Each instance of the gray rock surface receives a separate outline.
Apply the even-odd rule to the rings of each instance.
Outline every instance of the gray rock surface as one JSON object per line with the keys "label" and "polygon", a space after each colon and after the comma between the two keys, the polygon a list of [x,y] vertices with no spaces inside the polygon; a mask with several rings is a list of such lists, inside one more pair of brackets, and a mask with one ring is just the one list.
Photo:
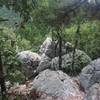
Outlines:
{"label": "gray rock surface", "polygon": [[18,100],[83,100],[84,95],[85,96],[83,92],[79,89],[79,85],[77,84],[76,83],[73,79],[66,74],[61,71],[53,71],[46,69],[48,70],[43,71],[34,79],[30,81],[28,81],[24,84],[21,84],[10,88],[8,92],[10,99],[10,100],[14,100],[18,98],[20,99]]}
{"label": "gray rock surface", "polygon": [[[62,56],[62,67],[63,71],[70,74],[70,73],[74,73],[75,74],[74,72],[75,70],[76,73],[77,71],[77,75],[81,70],[82,68],[86,66],[86,65],[90,63],[91,59],[87,54],[82,51],[78,50],[76,50],[74,61],[74,71],[73,71],[72,67],[73,57],[73,52],[71,52]],[[51,64],[51,69],[58,70],[59,68],[59,62],[58,64],[59,58],[58,57],[54,57],[56,58],[52,59]]]}
{"label": "gray rock surface", "polygon": [[[33,81],[33,82],[30,83],[30,87],[31,87],[30,89],[33,94],[35,90],[38,92],[46,93],[44,94],[47,95],[58,98],[60,99],[51,99],[49,100],[78,100],[82,100],[83,98],[82,92],[80,91],[78,85],[67,75],[61,71],[52,71],[47,69],[47,70],[44,71],[39,74]],[[50,99],[39,99],[40,100],[48,100]],[[41,96],[39,97],[41,98]],[[61,99],[59,98],[63,98]]]}
{"label": "gray rock surface", "polygon": [[100,58],[98,59],[97,59],[93,61],[83,69],[80,75],[80,80],[81,84],[84,88],[86,91],[94,84],[96,83],[100,83]]}
{"label": "gray rock surface", "polygon": [[50,69],[51,61],[51,57],[50,59],[47,55],[46,57],[46,54],[42,54],[40,63],[39,64],[36,70],[38,73],[46,69]]}
{"label": "gray rock surface", "polygon": [[24,73],[26,77],[28,77],[32,75],[34,71],[37,67],[38,66],[41,59],[41,57],[36,53],[29,51],[21,51],[23,52],[19,52],[17,55],[18,60],[22,63],[22,70]]}
{"label": "gray rock surface", "polygon": [[87,92],[86,96],[84,100],[100,100],[100,82],[98,85],[97,83],[95,84],[90,88],[89,89]]}

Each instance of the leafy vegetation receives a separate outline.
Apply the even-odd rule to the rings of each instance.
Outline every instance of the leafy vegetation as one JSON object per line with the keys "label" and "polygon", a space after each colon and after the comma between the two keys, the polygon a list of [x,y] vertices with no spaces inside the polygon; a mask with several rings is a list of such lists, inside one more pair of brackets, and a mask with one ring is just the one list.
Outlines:
{"label": "leafy vegetation", "polygon": [[0,44],[1,42],[0,49],[2,54],[3,66],[5,66],[4,68],[6,76],[7,79],[13,81],[22,81],[22,77],[18,77],[23,75],[20,74],[23,74],[19,71],[21,71],[20,63],[17,61],[16,54],[20,51],[25,49],[29,49],[30,48],[30,44],[29,44],[30,42],[24,39],[20,39],[22,38],[19,36],[15,33],[14,33],[13,29],[7,28],[8,27],[4,27],[2,28],[1,26],[0,35]]}
{"label": "leafy vegetation", "polygon": [[[94,21],[87,21],[81,24],[81,29],[79,41],[78,48],[86,52],[92,59],[96,59],[96,58],[100,57],[100,45],[99,47],[100,42],[99,37],[100,39],[100,21],[96,20]],[[75,31],[77,27],[76,25],[73,25],[69,28],[65,29],[66,36],[65,34],[65,36],[66,40],[71,42],[74,43],[75,39],[74,40],[75,36]]]}

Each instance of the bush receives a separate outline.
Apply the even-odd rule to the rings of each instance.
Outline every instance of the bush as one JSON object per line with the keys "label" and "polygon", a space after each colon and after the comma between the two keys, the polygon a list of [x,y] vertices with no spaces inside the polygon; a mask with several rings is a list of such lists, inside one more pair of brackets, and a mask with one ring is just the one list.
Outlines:
{"label": "bush", "polygon": [[[1,28],[0,33],[0,50],[2,54],[2,58],[4,69],[5,74],[7,79],[8,79],[13,82],[14,81],[15,83],[15,81],[19,82],[23,81],[21,80],[25,78],[24,77],[21,72],[21,67],[19,62],[17,61],[16,56],[17,52],[21,51],[22,50],[30,48],[30,42],[24,39],[20,39],[22,38],[19,36],[15,33],[14,33],[13,29],[4,27],[2,28],[1,26],[0,30]],[[15,78],[16,77],[18,78]]]}

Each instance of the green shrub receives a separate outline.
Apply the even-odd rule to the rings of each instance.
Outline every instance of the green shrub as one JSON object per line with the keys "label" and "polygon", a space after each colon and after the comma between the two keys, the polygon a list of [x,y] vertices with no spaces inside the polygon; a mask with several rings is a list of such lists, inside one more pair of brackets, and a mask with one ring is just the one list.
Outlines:
{"label": "green shrub", "polygon": [[0,33],[0,50],[2,54],[2,58],[4,70],[6,76],[6,80],[7,79],[13,82],[18,81],[16,82],[21,82],[24,77],[22,73],[21,72],[21,67],[19,62],[17,61],[16,56],[17,52],[27,49],[31,48],[30,47],[30,42],[25,39],[21,39],[21,38],[19,35],[18,37],[16,33],[14,33],[13,29],[5,27],[2,28],[1,26],[0,30],[1,28]]}

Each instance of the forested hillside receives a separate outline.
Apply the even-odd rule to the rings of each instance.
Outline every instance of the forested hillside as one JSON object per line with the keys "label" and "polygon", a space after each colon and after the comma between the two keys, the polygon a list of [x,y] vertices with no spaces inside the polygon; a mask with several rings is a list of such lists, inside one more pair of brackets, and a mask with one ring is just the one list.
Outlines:
{"label": "forested hillside", "polygon": [[[100,60],[94,61],[100,58],[100,0],[0,0],[0,87],[1,85],[0,92],[0,100],[57,100],[100,100],[100,87],[96,84],[97,88],[99,87],[99,94],[98,99],[93,99],[87,98],[92,95],[88,93],[93,89],[92,85],[97,82],[100,86]],[[26,84],[30,83],[30,79],[33,83],[36,91],[37,88],[41,95],[39,99],[35,98],[38,93],[33,92],[31,99],[27,96],[27,99],[20,98],[19,96],[14,99],[12,95],[12,91],[15,92],[15,88],[12,89],[11,87],[15,87],[18,85],[20,91],[20,84]],[[67,86],[72,89],[75,93],[74,95],[79,93],[79,97],[84,97],[83,94],[90,95],[84,99],[74,99],[76,98],[70,99],[63,98],[65,99],[59,99],[60,96],[59,91],[61,93],[60,89],[65,92],[61,87],[59,90],[55,85],[58,81],[58,88],[60,85],[59,80],[53,81],[59,77],[63,78],[68,81],[71,85],[63,83],[64,88],[67,88]],[[47,93],[44,95],[53,94],[59,98],[53,99],[47,99],[49,98],[42,99],[42,92]],[[70,83],[71,81],[69,77],[77,83],[84,91],[79,90],[77,85],[74,86],[77,88],[78,93],[72,88],[74,85],[74,82]],[[68,91],[67,94],[61,94],[61,97],[63,96],[67,97]],[[53,91],[53,85],[57,88]],[[55,72],[60,70],[59,75]],[[24,89],[29,89],[30,85]],[[48,79],[49,74],[52,78]],[[83,75],[86,74],[88,78]],[[93,68],[88,66],[92,66],[93,63]],[[37,77],[40,77],[38,81]],[[42,84],[42,78],[44,81]],[[93,75],[95,76],[90,79]],[[86,91],[88,87],[88,92]],[[22,95],[24,93],[21,91]],[[55,93],[56,90],[58,94]],[[47,73],[47,76],[44,74]],[[43,87],[43,83],[45,86]]]}

